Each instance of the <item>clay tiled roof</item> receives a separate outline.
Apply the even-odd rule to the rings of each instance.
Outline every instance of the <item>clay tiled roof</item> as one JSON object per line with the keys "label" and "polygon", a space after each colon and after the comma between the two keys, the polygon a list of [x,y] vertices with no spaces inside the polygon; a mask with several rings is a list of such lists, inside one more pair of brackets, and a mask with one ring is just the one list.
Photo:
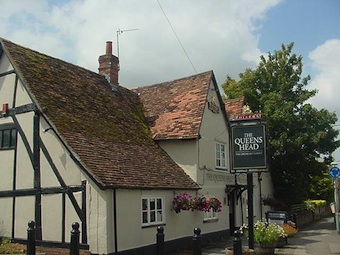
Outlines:
{"label": "clay tiled roof", "polygon": [[10,59],[18,74],[42,113],[53,126],[56,132],[65,143],[86,172],[103,188],[122,188],[145,189],[153,188],[164,189],[197,189],[198,185],[152,140],[143,112],[142,105],[137,95],[129,90],[119,86],[113,91],[111,87],[102,76],[83,68],[20,46],[0,38],[0,42],[6,54]]}
{"label": "clay tiled roof", "polygon": [[242,109],[244,105],[244,98],[243,96],[235,99],[227,99],[225,102],[225,107],[227,114],[228,118],[231,119],[235,119],[236,116],[242,114]]}
{"label": "clay tiled roof", "polygon": [[188,77],[154,85],[140,88],[134,90],[140,97],[144,106],[144,110],[152,135],[153,139],[157,140],[180,139],[193,139],[198,137],[200,127],[207,98],[208,90],[211,83],[214,78],[212,70],[210,71]]}

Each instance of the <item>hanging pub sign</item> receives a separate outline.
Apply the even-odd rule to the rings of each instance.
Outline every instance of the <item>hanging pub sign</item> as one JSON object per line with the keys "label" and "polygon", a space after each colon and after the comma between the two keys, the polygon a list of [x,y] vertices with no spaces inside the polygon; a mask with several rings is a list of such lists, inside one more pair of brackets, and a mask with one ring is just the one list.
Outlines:
{"label": "hanging pub sign", "polygon": [[266,142],[266,130],[264,124],[259,124],[255,125],[238,125],[232,126],[232,142],[233,164],[233,170],[266,169],[267,167]]}

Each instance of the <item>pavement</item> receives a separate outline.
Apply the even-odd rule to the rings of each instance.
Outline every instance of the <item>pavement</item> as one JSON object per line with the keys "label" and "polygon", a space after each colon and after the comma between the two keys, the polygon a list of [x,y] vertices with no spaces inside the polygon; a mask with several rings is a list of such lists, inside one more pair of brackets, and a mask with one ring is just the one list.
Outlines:
{"label": "pavement", "polygon": [[[293,237],[288,238],[288,242],[284,247],[275,249],[275,255],[311,255],[309,254],[318,255],[340,255],[340,234],[338,234],[333,217],[325,218],[318,221],[314,222],[303,228],[298,230],[300,231]],[[202,255],[217,255],[226,254],[225,248],[210,248],[202,250]]]}

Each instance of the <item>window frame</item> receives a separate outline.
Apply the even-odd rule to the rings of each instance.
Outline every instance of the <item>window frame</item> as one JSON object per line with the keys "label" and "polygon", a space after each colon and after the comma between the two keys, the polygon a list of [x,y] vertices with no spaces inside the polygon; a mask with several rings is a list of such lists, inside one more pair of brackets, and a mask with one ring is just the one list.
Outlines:
{"label": "window frame", "polygon": [[213,211],[212,207],[208,212],[204,212],[204,217],[203,221],[206,222],[213,222],[218,221],[218,212]]}
{"label": "window frame", "polygon": [[[217,142],[215,142],[215,165],[216,169],[222,170],[226,170],[228,169],[227,164],[227,147],[225,143]],[[221,147],[225,148],[224,149],[222,152]],[[224,160],[224,166],[221,164]],[[224,152],[224,156],[223,154]]]}
{"label": "window frame", "polygon": [[17,142],[18,132],[14,124],[1,124],[0,127],[0,150],[6,150],[15,149],[16,147]]}
{"label": "window frame", "polygon": [[[141,225],[142,227],[146,227],[165,224],[165,215],[164,202],[164,198],[159,196],[143,196],[141,199]],[[144,206],[143,199],[147,201],[147,206],[145,210]],[[152,200],[154,200],[155,204],[154,203],[154,208],[152,208]],[[146,222],[144,222],[145,217],[144,216],[146,212]],[[160,204],[158,204],[158,201],[160,201]],[[160,208],[158,208],[158,205],[160,205]],[[162,217],[159,220],[158,217]]]}

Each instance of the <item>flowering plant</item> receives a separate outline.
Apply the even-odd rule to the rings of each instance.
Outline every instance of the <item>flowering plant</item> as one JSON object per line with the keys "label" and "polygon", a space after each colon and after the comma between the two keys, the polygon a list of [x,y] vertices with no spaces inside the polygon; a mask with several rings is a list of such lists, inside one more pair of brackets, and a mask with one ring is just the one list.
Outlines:
{"label": "flowering plant", "polygon": [[177,213],[178,213],[182,210],[190,210],[192,207],[192,196],[186,193],[182,193],[174,197],[172,204],[173,204],[173,210]]}
{"label": "flowering plant", "polygon": [[248,238],[249,234],[249,229],[248,224],[243,224],[239,229],[239,230],[241,234],[242,235],[246,238]]}
{"label": "flowering plant", "polygon": [[187,193],[182,193],[180,194],[175,196],[172,203],[172,207],[175,212],[178,213],[182,210],[201,211],[207,212],[211,210],[211,209],[216,212],[220,212],[222,207],[222,205],[220,201],[215,197],[208,199],[204,196],[198,197],[193,198],[192,196]]}
{"label": "flowering plant", "polygon": [[290,221],[287,221],[287,223],[284,223],[282,227],[284,231],[288,238],[289,237],[294,236],[298,231],[294,222]]}
{"label": "flowering plant", "polygon": [[215,197],[213,197],[209,199],[209,204],[211,209],[212,208],[214,212],[221,212],[222,205],[220,201]]}
{"label": "flowering plant", "polygon": [[[265,221],[257,221],[254,225],[254,242],[260,244],[271,244],[276,243],[279,239],[280,237],[284,238],[288,236],[286,234],[283,228],[284,227],[282,227],[275,223],[269,223]],[[244,237],[248,238],[249,232],[249,228],[247,224],[243,224],[239,229],[241,233]]]}
{"label": "flowering plant", "polygon": [[209,200],[205,199],[207,198],[203,196],[199,197],[197,197],[193,199],[193,206],[192,210],[202,211],[207,212],[210,210],[209,204]]}
{"label": "flowering plant", "polygon": [[277,224],[272,222],[270,223],[263,221],[257,221],[254,225],[254,242],[260,244],[270,244],[274,243],[278,241],[280,237],[286,237],[286,235],[282,227]]}

